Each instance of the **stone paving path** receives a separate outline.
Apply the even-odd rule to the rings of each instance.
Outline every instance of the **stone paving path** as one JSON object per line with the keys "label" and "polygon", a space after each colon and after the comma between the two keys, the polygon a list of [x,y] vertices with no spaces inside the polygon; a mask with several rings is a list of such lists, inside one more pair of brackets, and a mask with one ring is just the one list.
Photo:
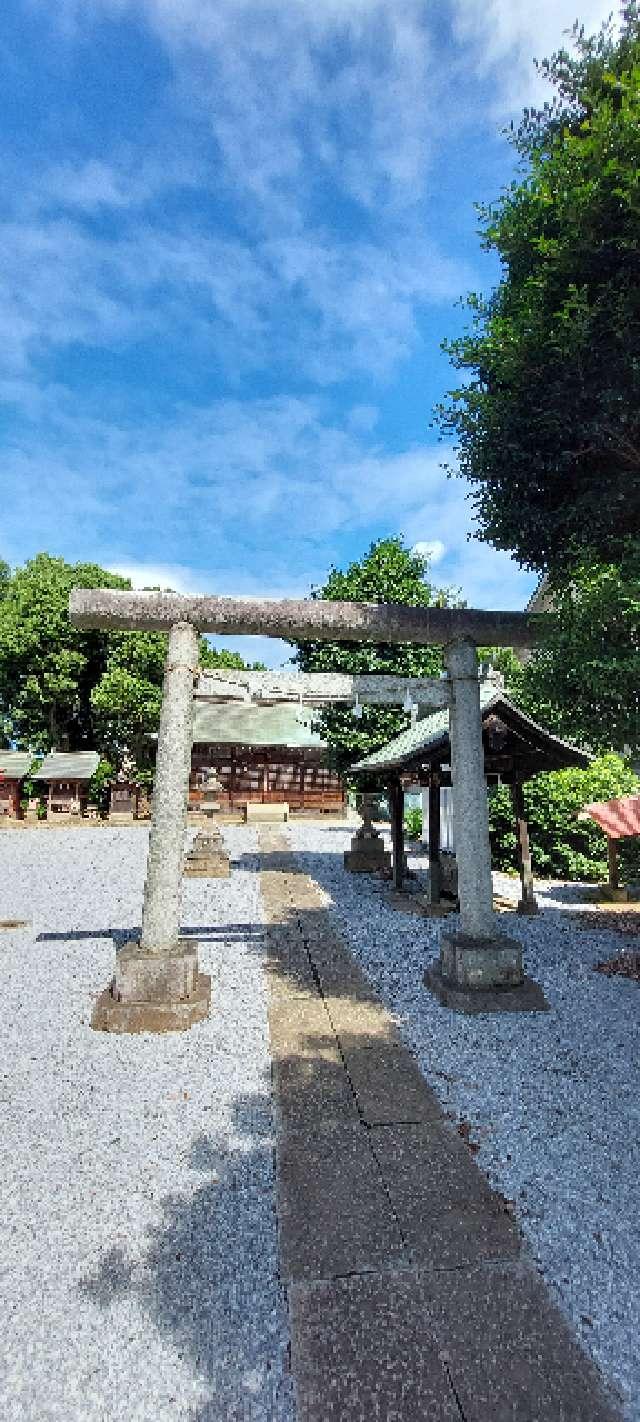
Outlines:
{"label": "stone paving path", "polygon": [[299,871],[284,835],[261,829],[261,882],[267,921],[270,1026],[277,1133],[277,1190],[281,1273],[287,1289],[298,1422],[372,1422],[417,1422],[612,1422],[620,1416],[524,1252],[520,1234],[504,1200],[494,1193],[455,1130],[450,1126],[385,1008],[374,994],[326,912],[318,885]]}

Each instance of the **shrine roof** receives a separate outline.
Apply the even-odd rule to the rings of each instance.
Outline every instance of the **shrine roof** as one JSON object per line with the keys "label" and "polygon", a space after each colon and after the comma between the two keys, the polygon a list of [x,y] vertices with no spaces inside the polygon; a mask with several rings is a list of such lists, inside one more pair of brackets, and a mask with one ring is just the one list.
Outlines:
{"label": "shrine roof", "polygon": [[[409,766],[423,758],[425,762],[448,758],[450,753],[449,732],[449,708],[426,715],[389,742],[350,768],[350,773],[361,774]],[[494,687],[480,685],[480,702],[483,722],[495,715],[540,757],[540,770],[550,768],[544,763],[547,757],[558,763],[552,768],[587,767],[591,758],[589,754],[556,736],[529,717],[501,692],[497,694]]]}
{"label": "shrine roof", "polygon": [[67,752],[52,752],[47,755],[39,769],[34,774],[34,778],[48,780],[88,781],[96,771],[100,761],[99,753],[95,751],[82,751],[73,753]]}
{"label": "shrine roof", "polygon": [[226,703],[210,704],[196,701],[193,738],[194,744],[213,743],[252,746],[278,746],[294,748],[322,749],[324,744],[318,733],[312,729],[313,709],[296,703],[282,702],[269,706],[259,706],[243,703]]}
{"label": "shrine roof", "polygon": [[615,839],[640,835],[640,794],[601,802],[592,802],[584,806],[581,818],[588,815],[602,828],[609,838]]}
{"label": "shrine roof", "polygon": [[21,780],[28,774],[34,758],[33,753],[20,751],[0,749],[0,775],[5,779]]}

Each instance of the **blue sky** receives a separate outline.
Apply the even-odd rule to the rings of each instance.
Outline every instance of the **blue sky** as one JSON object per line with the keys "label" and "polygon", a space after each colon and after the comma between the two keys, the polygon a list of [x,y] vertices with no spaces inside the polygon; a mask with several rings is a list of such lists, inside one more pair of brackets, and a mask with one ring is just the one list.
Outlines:
{"label": "blue sky", "polygon": [[[398,533],[433,550],[433,580],[458,587],[473,606],[522,607],[535,582],[505,555],[467,538],[473,523],[463,481],[447,480],[440,466],[448,456],[431,425],[433,406],[455,378],[439,343],[461,328],[457,299],[470,289],[488,290],[497,277],[495,262],[479,248],[473,202],[495,197],[514,172],[514,156],[500,130],[541,92],[531,59],[556,49],[577,13],[573,0],[294,0],[4,0],[2,27],[5,80],[0,100],[0,147],[5,201],[0,229],[0,395],[3,509],[0,554],[15,565],[41,549],[128,572],[138,586],[160,581],[183,591],[304,596],[331,566],[361,555],[374,537]],[[582,0],[580,19],[591,29],[609,13],[610,1]],[[238,638],[243,651],[277,664],[281,648]]]}

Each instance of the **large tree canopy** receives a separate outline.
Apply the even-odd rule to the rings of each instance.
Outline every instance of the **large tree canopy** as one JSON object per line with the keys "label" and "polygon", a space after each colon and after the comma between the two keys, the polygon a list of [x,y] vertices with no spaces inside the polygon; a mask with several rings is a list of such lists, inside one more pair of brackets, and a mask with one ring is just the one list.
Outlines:
{"label": "large tree canopy", "polygon": [[[142,769],[153,759],[153,742],[148,738],[158,727],[167,638],[163,633],[105,632],[75,628],[68,616],[69,591],[73,586],[129,588],[129,581],[93,564],[71,564],[42,552],[13,573],[0,561],[0,733],[5,741],[34,750],[96,748],[117,764],[126,745]],[[232,652],[217,652],[204,636],[200,640],[200,663],[207,666],[244,667],[243,658]]]}
{"label": "large tree canopy", "polygon": [[543,616],[544,641],[521,672],[517,698],[535,716],[567,737],[595,749],[612,749],[637,755],[640,750],[640,547],[633,543],[616,563],[605,564],[585,556],[573,566],[570,575],[554,574],[547,581],[547,596],[552,609]]}
{"label": "large tree canopy", "polygon": [[457,438],[460,473],[470,480],[483,539],[513,552],[524,564],[542,569],[568,563],[586,548],[604,560],[618,558],[624,538],[640,536],[640,19],[636,3],[624,6],[619,33],[609,24],[592,39],[574,27],[571,52],[561,51],[539,67],[554,88],[554,97],[542,112],[528,112],[513,139],[524,164],[521,174],[494,205],[480,208],[483,246],[496,251],[504,268],[501,281],[488,301],[473,294],[467,301],[473,317],[472,329],[446,346],[465,379],[438,412],[442,429]]}
{"label": "large tree canopy", "polygon": [[[365,557],[353,563],[344,571],[332,568],[324,585],[312,592],[312,597],[336,600],[445,606],[453,604],[451,593],[433,587],[427,580],[428,560],[408,550],[401,538],[386,538],[373,543]],[[441,648],[383,644],[324,642],[305,642],[297,645],[296,661],[302,672],[342,671],[354,673],[391,673],[407,676],[437,676],[442,668]],[[331,748],[334,763],[343,771],[357,759],[383,744],[407,725],[407,714],[399,709],[364,706],[360,718],[353,717],[353,709],[337,706],[323,711],[317,718],[318,728]]]}

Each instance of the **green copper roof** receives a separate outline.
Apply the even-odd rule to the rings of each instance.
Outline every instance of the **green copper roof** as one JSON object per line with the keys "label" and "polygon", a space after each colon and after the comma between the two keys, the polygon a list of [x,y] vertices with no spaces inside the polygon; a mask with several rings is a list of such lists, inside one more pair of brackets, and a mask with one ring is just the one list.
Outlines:
{"label": "green copper roof", "polygon": [[288,701],[265,707],[242,703],[210,704],[196,701],[193,743],[213,743],[252,746],[281,746],[295,748],[324,748],[319,734],[311,729],[313,710]]}
{"label": "green copper roof", "polygon": [[98,752],[94,751],[84,751],[75,753],[63,752],[50,752],[45,758],[40,768],[35,774],[34,778],[45,780],[69,780],[88,781],[97,769],[100,759]]}
{"label": "green copper roof", "polygon": [[31,752],[0,749],[0,774],[6,779],[13,779],[20,780],[27,775],[34,758]]}
{"label": "green copper roof", "polygon": [[[426,760],[440,743],[447,755],[449,751],[449,709],[444,709],[427,715],[411,727],[350,768],[350,772],[355,774],[399,767],[412,762],[423,752]],[[494,710],[526,738],[528,734],[538,747],[542,745],[564,760],[566,765],[587,766],[591,758],[587,753],[560,739],[531,719],[501,692],[496,692],[495,686],[480,686],[480,700],[483,717]]]}

